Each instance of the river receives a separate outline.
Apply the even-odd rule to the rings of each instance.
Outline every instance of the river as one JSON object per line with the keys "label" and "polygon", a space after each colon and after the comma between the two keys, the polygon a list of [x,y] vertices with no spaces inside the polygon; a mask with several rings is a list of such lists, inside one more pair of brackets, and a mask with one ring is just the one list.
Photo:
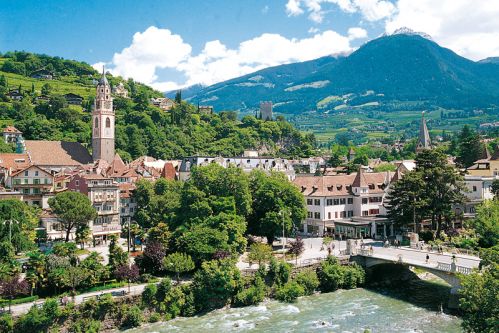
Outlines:
{"label": "river", "polygon": [[186,318],[178,318],[168,322],[149,324],[139,328],[126,331],[126,333],[152,333],[181,332],[195,333],[254,332],[358,332],[362,333],[368,328],[372,333],[385,332],[410,332],[439,333],[462,332],[460,325],[461,321],[458,317],[429,310],[381,293],[359,288],[352,290],[340,290],[333,293],[321,294],[298,298],[297,303],[287,304],[274,301],[267,301],[257,306],[239,308],[221,309],[198,317]]}

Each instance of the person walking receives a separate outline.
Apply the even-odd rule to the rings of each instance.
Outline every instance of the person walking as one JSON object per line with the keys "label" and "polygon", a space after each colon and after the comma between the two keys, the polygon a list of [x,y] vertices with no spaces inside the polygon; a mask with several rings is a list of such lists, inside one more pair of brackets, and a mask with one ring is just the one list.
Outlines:
{"label": "person walking", "polygon": [[429,254],[426,254],[426,263],[429,263]]}

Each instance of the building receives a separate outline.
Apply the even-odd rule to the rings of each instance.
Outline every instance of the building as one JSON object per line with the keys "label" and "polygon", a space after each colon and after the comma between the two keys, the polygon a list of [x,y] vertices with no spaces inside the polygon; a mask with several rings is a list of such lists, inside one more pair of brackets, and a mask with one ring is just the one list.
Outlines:
{"label": "building", "polygon": [[92,145],[93,151],[92,156],[94,161],[102,159],[110,163],[113,161],[115,154],[115,114],[113,108],[113,100],[111,94],[111,88],[103,70],[102,76],[96,88],[96,93],[95,104],[92,113]]}
{"label": "building", "polygon": [[92,162],[92,158],[86,148],[78,142],[55,141],[33,140],[26,140],[25,145],[26,153],[29,155],[31,163],[42,168],[58,172],[64,169],[71,168],[75,168]]}
{"label": "building", "polygon": [[88,196],[97,212],[97,218],[89,224],[96,245],[106,241],[109,235],[121,233],[120,214],[120,190],[119,185],[110,178],[99,174],[90,174],[83,173],[74,175],[68,184],[68,190],[80,192]]}
{"label": "building", "polygon": [[120,214],[121,226],[125,226],[132,222],[133,217],[136,211],[137,204],[133,196],[133,192],[135,189],[135,185],[128,183],[119,183],[120,195]]}
{"label": "building", "polygon": [[198,108],[198,112],[201,114],[211,114],[215,111],[214,110],[213,106],[207,105],[199,105]]}
{"label": "building", "polygon": [[418,141],[416,148],[416,152],[418,152],[425,149],[431,149],[432,147],[429,133],[424,116],[424,112],[422,112],[422,116],[420,126]]}
{"label": "building", "polygon": [[173,108],[175,104],[174,101],[166,97],[162,97],[164,98],[151,98],[151,103],[155,106],[159,108],[164,111],[168,111],[172,109]]}
{"label": "building", "polygon": [[467,173],[471,176],[483,176],[487,177],[494,176],[499,176],[499,147],[497,147],[495,152],[491,157],[488,153],[486,157],[475,162],[472,166],[467,169]]}
{"label": "building", "polygon": [[118,85],[113,87],[112,92],[114,94],[117,96],[125,98],[128,98],[128,91],[125,87],[121,81]]}
{"label": "building", "polygon": [[7,186],[10,181],[9,180],[12,174],[18,171],[26,168],[31,165],[29,157],[27,154],[7,153],[0,153],[0,182],[3,186]]}
{"label": "building", "polygon": [[52,80],[54,77],[54,73],[48,70],[44,69],[40,69],[31,73],[30,77],[32,78],[39,79]]}
{"label": "building", "polygon": [[83,97],[79,95],[72,93],[67,93],[69,94],[65,94],[64,97],[66,100],[68,104],[75,105],[82,105],[83,101]]}
{"label": "building", "polygon": [[15,172],[9,177],[7,185],[15,192],[20,192],[23,196],[23,201],[30,205],[37,206],[41,208],[48,208],[48,199],[54,195],[54,177],[50,172],[39,167],[39,166],[32,165]]}
{"label": "building", "polygon": [[19,137],[22,137],[22,132],[13,126],[8,126],[3,129],[2,133],[4,140],[5,144],[6,143],[12,144],[17,143]]}
{"label": "building", "polygon": [[19,90],[15,89],[16,90],[10,90],[6,95],[12,100],[16,101],[20,101],[22,100],[24,96],[23,95]]}
{"label": "building", "polygon": [[179,179],[183,181],[187,180],[193,167],[204,166],[208,165],[211,163],[216,163],[225,168],[231,166],[240,167],[244,172],[249,172],[254,169],[258,169],[266,171],[279,171],[284,173],[290,181],[295,178],[295,171],[292,164],[286,159],[281,158],[265,157],[219,157],[197,156],[183,158],[179,168]]}
{"label": "building", "polygon": [[260,102],[260,118],[264,120],[273,120],[273,105],[271,101],[262,101],[264,102]]}
{"label": "building", "polygon": [[369,237],[373,236],[378,238],[393,236],[393,227],[386,217],[385,199],[386,191],[393,178],[393,173],[388,172],[378,173],[365,173],[362,168],[357,173],[346,175],[320,176],[297,176],[293,182],[298,187],[305,198],[307,210],[307,217],[303,223],[302,229],[304,233],[323,236],[324,232],[333,233],[338,236],[354,238]]}

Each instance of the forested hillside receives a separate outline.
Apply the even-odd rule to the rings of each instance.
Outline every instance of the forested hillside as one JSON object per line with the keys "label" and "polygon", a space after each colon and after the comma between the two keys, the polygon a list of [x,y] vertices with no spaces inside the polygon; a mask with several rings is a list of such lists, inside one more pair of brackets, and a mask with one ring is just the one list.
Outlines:
{"label": "forested hillside", "polygon": [[[197,154],[218,155],[239,155],[246,149],[261,149],[270,155],[283,156],[308,156],[312,153],[315,143],[314,135],[303,135],[282,118],[274,122],[267,122],[248,116],[239,121],[235,112],[223,112],[219,114],[200,114],[196,107],[183,101],[179,103],[168,113],[150,104],[150,97],[159,97],[163,95],[149,87],[131,80],[127,80],[107,74],[110,85],[116,85],[121,82],[129,92],[130,98],[116,97],[114,102],[116,114],[116,148],[126,161],[142,155],[149,155],[157,158],[168,159]],[[25,139],[78,141],[89,147],[91,142],[90,114],[95,94],[95,81],[101,75],[87,64],[53,57],[22,52],[9,52],[0,57],[0,126],[13,125],[24,133]],[[83,105],[69,105],[63,95],[68,93],[75,93],[83,98]],[[31,76],[40,71],[51,74],[52,79],[39,79]],[[8,93],[15,90],[19,91],[23,98],[19,101],[13,100]],[[0,145],[1,151],[12,151],[12,147]]]}

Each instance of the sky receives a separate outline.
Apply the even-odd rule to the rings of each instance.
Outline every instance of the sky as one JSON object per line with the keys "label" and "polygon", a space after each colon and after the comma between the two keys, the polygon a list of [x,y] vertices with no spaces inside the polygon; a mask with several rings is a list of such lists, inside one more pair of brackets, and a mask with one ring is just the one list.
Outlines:
{"label": "sky", "polygon": [[42,0],[0,0],[0,52],[22,50],[84,61],[101,70],[103,66],[113,74],[148,84],[161,91],[173,90],[196,84],[209,85],[256,71],[263,68],[288,63],[309,60],[328,55],[348,54],[370,40],[403,27],[428,34],[438,43],[469,59],[476,60],[499,55],[499,0],[204,0],[140,0]]}

